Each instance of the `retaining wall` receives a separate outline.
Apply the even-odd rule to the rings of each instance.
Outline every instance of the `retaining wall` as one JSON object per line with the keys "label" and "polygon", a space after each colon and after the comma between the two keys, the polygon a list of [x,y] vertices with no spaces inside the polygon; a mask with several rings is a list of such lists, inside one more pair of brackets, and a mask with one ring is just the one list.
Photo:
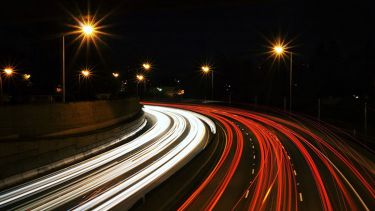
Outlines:
{"label": "retaining wall", "polygon": [[137,114],[141,108],[137,98],[130,98],[129,99],[109,101],[103,101],[81,102],[61,104],[27,105],[5,106],[0,106],[0,139],[37,137],[48,137],[75,134],[107,127],[125,120]]}

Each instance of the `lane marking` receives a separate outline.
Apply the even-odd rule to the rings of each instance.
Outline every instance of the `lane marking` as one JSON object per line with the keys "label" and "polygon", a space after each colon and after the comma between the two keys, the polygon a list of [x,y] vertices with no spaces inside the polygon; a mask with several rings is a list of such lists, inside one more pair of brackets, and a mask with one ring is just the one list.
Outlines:
{"label": "lane marking", "polygon": [[253,167],[252,172],[253,175],[255,171]]}
{"label": "lane marking", "polygon": [[294,172],[295,176],[297,176],[297,173],[295,169]]}
{"label": "lane marking", "polygon": [[257,157],[254,155],[253,158],[254,159]]}
{"label": "lane marking", "polygon": [[301,191],[299,194],[300,201],[302,202],[303,201],[303,197]]}
{"label": "lane marking", "polygon": [[246,191],[245,200],[247,198],[249,194],[249,190]]}

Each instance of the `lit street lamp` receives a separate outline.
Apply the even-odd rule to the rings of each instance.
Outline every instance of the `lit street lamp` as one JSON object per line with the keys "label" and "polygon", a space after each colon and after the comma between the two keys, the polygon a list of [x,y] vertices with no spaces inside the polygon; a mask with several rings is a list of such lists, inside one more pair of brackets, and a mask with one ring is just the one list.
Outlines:
{"label": "lit street lamp", "polygon": [[293,53],[288,51],[287,50],[287,46],[285,46],[281,43],[277,43],[279,44],[275,44],[272,49],[273,54],[278,58],[282,57],[287,53],[291,54],[290,55],[290,65],[289,82],[289,101],[290,99],[289,106],[289,112],[292,112],[292,85],[293,61]]}
{"label": "lit street lamp", "polygon": [[68,35],[75,34],[79,34],[79,37],[83,39],[83,41],[87,41],[92,40],[96,37],[97,32],[97,23],[95,23],[93,19],[91,19],[89,15],[87,19],[88,20],[84,20],[80,21],[77,18],[76,21],[78,22],[78,26],[73,26],[79,30],[67,34],[63,34],[62,37],[62,88],[62,100],[64,104],[66,100],[66,84],[65,63],[65,36]]}
{"label": "lit street lamp", "polygon": [[[150,63],[146,62],[147,63],[143,63],[142,66],[145,71],[145,72],[149,72],[151,70],[152,66]],[[147,80],[145,80],[144,83],[144,90],[146,90]]]}
{"label": "lit street lamp", "polygon": [[92,74],[90,69],[86,68],[82,70],[81,71],[79,75],[79,81],[78,79],[79,85],[79,90],[81,86],[80,82],[81,78],[81,77],[85,79],[89,78],[91,75]]}
{"label": "lit street lamp", "polygon": [[86,78],[90,77],[91,73],[91,71],[89,69],[85,69],[81,71],[82,76],[85,78]]}
{"label": "lit street lamp", "polygon": [[138,81],[138,82],[142,82],[144,80],[144,76],[139,74],[139,75],[136,76]]}
{"label": "lit street lamp", "polygon": [[[4,73],[6,77],[11,77],[14,73],[14,69],[11,67],[7,67],[3,69],[3,73]],[[0,72],[0,101],[2,100],[3,92],[3,82],[2,75]]]}
{"label": "lit street lamp", "polygon": [[118,78],[119,77],[119,73],[115,72],[111,74],[114,76],[112,77]]}
{"label": "lit street lamp", "polygon": [[141,66],[143,66],[144,70],[149,71],[151,68],[151,64],[149,63],[145,63]]}
{"label": "lit street lamp", "polygon": [[139,96],[139,83],[143,82],[145,79],[144,75],[140,74],[138,74],[136,75],[137,83],[137,96]]}
{"label": "lit street lamp", "polygon": [[79,94],[81,97],[81,76],[84,79],[88,79],[92,74],[91,70],[87,68],[86,68],[82,70],[81,70],[78,77],[79,89]]}
{"label": "lit street lamp", "polygon": [[6,76],[10,76],[13,75],[14,71],[13,68],[9,67],[8,67],[3,70],[6,75]]}
{"label": "lit street lamp", "polygon": [[214,72],[211,68],[210,66],[206,65],[205,65],[201,67],[202,72],[205,74],[209,74],[210,71],[211,73],[211,98],[213,101],[214,95]]}
{"label": "lit street lamp", "polygon": [[23,77],[25,80],[29,80],[31,76],[30,74],[24,74]]}

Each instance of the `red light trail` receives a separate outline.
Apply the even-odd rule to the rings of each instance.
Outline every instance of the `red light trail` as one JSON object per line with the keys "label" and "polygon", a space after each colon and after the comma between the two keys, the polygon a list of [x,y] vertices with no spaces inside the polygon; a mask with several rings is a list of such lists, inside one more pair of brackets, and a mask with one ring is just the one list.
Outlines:
{"label": "red light trail", "polygon": [[[368,210],[375,206],[374,173],[374,162],[370,159],[374,152],[363,148],[359,151],[343,137],[340,131],[333,132],[334,129],[306,118],[295,116],[283,118],[278,114],[272,115],[236,108],[208,105],[157,104],[157,105],[181,108],[203,114],[214,120],[224,128],[226,136],[224,150],[215,166],[210,173],[180,206],[179,210],[192,210],[197,207],[206,210],[210,210],[228,205],[233,210],[241,209],[256,210],[296,210],[300,209],[337,210]],[[248,186],[238,186],[234,178],[235,174],[246,174]],[[254,161],[250,174],[244,171],[241,165],[248,165],[249,159]],[[226,194],[239,195],[235,201],[226,198]],[[244,154],[246,147],[252,150],[252,154]],[[245,134],[244,128],[253,138],[248,138]]]}

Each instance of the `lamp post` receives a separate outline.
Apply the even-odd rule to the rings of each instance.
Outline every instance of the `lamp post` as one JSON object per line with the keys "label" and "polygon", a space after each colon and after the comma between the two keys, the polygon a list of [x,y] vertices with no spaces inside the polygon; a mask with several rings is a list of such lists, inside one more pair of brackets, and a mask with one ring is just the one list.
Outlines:
{"label": "lamp post", "polygon": [[277,44],[273,46],[273,53],[279,58],[283,56],[287,53],[289,53],[290,62],[289,82],[289,112],[292,112],[292,92],[293,74],[293,53],[291,52],[287,52],[286,49],[288,47],[281,45],[283,44]]}
{"label": "lamp post", "polygon": [[213,101],[214,95],[214,72],[211,68],[210,66],[206,65],[205,65],[201,67],[201,69],[204,74],[209,74],[207,73],[211,72],[211,98]]}
{"label": "lamp post", "polygon": [[85,79],[89,78],[91,75],[91,70],[86,68],[86,69],[81,70],[81,71],[79,75],[79,81],[78,79],[79,83],[79,90],[81,86],[80,82],[80,79],[81,77]]}
{"label": "lamp post", "polygon": [[138,74],[137,76],[136,74],[137,84],[137,95],[139,98],[139,83],[143,82],[145,79],[144,75],[140,74]]}
{"label": "lamp post", "polygon": [[81,69],[81,73],[80,71],[78,78],[79,88],[79,96],[82,97],[81,94],[81,76],[84,79],[88,79],[91,75],[92,74],[90,69],[86,68],[82,70]]}
{"label": "lamp post", "polygon": [[[152,67],[152,65],[150,63],[146,62],[147,63],[143,63],[142,66],[145,71],[146,72],[150,72],[150,71]],[[144,89],[146,93],[147,87],[147,80],[144,80]]]}
{"label": "lamp post", "polygon": [[[3,73],[4,73],[6,77],[11,77],[14,73],[14,69],[11,67],[7,67],[3,69]],[[3,93],[3,82],[2,75],[0,72],[0,101],[2,101]]]}
{"label": "lamp post", "polygon": [[[85,40],[90,40],[90,38],[92,38],[96,36],[96,24],[94,23],[90,20],[86,21],[84,21],[79,24],[80,25],[75,27],[78,28],[79,37],[82,37],[84,41]],[[65,36],[68,35],[75,34],[75,32],[71,33],[65,34],[62,35],[62,96],[62,100],[64,104],[66,101],[66,84],[65,55]]]}

